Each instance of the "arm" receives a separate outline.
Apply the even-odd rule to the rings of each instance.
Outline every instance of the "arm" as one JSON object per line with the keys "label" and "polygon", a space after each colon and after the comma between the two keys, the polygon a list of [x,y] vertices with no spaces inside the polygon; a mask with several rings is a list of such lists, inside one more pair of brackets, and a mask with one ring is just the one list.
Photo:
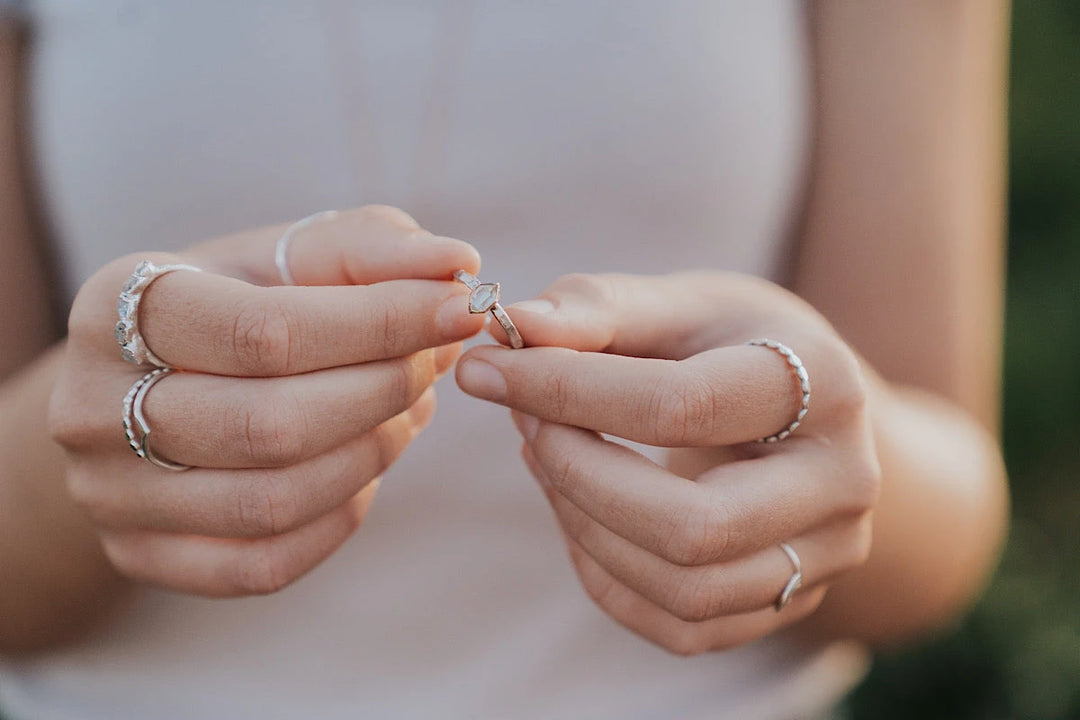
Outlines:
{"label": "arm", "polygon": [[[791,626],[815,638],[857,638],[876,644],[905,639],[941,625],[969,603],[989,573],[1004,535],[1007,502],[1000,454],[995,439],[1001,304],[1002,97],[1005,13],[1001,5],[822,3],[816,15],[820,110],[816,164],[792,287],[802,298],[762,280],[713,271],[665,276],[578,275],[560,278],[535,301],[508,308],[530,348],[473,347],[458,364],[458,385],[477,397],[510,406],[524,440],[523,457],[551,503],[583,587],[604,611],[631,630],[676,653],[691,654],[732,647]],[[795,347],[814,384],[812,405],[791,437],[773,444],[751,442],[786,428],[801,406],[789,363],[745,341],[765,336]],[[663,468],[602,434],[679,450]],[[779,543],[798,548],[803,586],[784,607],[778,594],[793,570]]]}
{"label": "arm", "polygon": [[871,412],[883,475],[882,496],[875,511],[873,548],[866,564],[837,583],[809,624],[829,633],[852,632],[875,641],[886,641],[931,628],[967,605],[979,590],[997,556],[1005,532],[1007,513],[1005,478],[997,442],[1003,277],[1004,121],[1008,12],[1006,3],[977,1],[952,3],[818,2],[813,17],[819,112],[815,168],[792,289],[825,315],[877,373],[869,373]]}
{"label": "arm", "polygon": [[0,260],[0,339],[0,461],[0,588],[0,651],[17,651],[50,645],[75,635],[107,611],[124,587],[106,562],[88,522],[66,497],[63,480],[63,452],[50,439],[45,412],[62,351],[42,352],[56,340],[43,254],[32,233],[20,167],[21,142],[18,133],[18,67],[22,40],[15,22],[6,20],[0,24]]}

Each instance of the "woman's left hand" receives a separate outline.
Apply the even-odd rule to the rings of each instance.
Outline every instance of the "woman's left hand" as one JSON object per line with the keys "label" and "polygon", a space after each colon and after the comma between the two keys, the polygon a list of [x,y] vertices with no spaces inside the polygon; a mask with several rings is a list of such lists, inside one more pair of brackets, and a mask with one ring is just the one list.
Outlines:
{"label": "woman's left hand", "polygon": [[[831,581],[866,561],[870,547],[872,511],[879,495],[880,477],[867,406],[867,381],[856,356],[818,312],[784,289],[760,279],[726,273],[695,273],[655,277],[619,275],[571,275],[560,279],[537,299],[507,308],[530,347],[518,351],[489,345],[470,350],[458,364],[457,382],[469,394],[510,407],[524,440],[523,457],[548,497],[565,534],[570,554],[584,588],[599,606],[621,624],[677,654],[694,654],[748,643],[814,613]],[[674,448],[724,448],[724,461],[715,460],[703,472],[676,474],[627,447],[604,439],[600,433],[654,446]],[[800,356],[813,384],[809,411],[797,431],[780,443],[755,443],[786,428],[798,414],[803,396],[791,365],[777,351],[745,342],[768,337],[789,346]],[[803,584],[779,613],[773,607],[795,568],[780,547],[786,541],[802,560]]]}

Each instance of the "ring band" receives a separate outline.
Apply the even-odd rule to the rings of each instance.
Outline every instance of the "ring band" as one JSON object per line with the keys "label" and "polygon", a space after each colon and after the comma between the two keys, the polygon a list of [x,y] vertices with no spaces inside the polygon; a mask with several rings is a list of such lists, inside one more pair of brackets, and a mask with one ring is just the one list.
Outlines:
{"label": "ring band", "polygon": [[472,291],[469,297],[469,312],[475,314],[490,312],[506,333],[511,347],[515,349],[520,349],[524,347],[524,342],[518,330],[505,310],[498,302],[500,291],[500,283],[481,283],[478,278],[464,270],[459,269],[454,272],[453,277],[467,286]]}
{"label": "ring band", "polygon": [[[161,468],[176,472],[180,472],[191,469],[191,466],[173,462],[155,455],[150,444],[151,431],[142,409],[146,396],[153,385],[176,371],[172,368],[160,367],[143,376],[131,386],[123,401],[123,424],[129,445],[138,456]],[[136,435],[136,425],[140,434]]]}
{"label": "ring band", "polygon": [[303,229],[317,222],[335,219],[339,213],[335,210],[319,211],[290,225],[278,240],[275,249],[275,263],[284,285],[296,285],[295,281],[289,267],[287,255],[290,244],[296,231]]}
{"label": "ring band", "polygon": [[793,595],[802,585],[802,567],[800,559],[798,555],[788,542],[782,542],[778,545],[788,558],[793,566],[794,571],[785,585],[774,604],[775,612],[780,612],[790,601]]}
{"label": "ring band", "polygon": [[775,434],[759,439],[758,442],[774,443],[783,440],[798,428],[809,410],[811,388],[807,370],[798,355],[789,347],[777,341],[763,338],[749,341],[746,345],[760,346],[768,348],[780,354],[794,371],[794,373],[800,384],[801,398],[801,406],[795,418],[786,428]]}
{"label": "ring band", "polygon": [[118,299],[117,308],[119,319],[116,325],[114,335],[121,348],[121,357],[126,361],[135,365],[151,364],[160,367],[169,367],[148,348],[138,328],[138,314],[143,294],[153,281],[168,273],[180,270],[200,272],[200,268],[185,264],[175,264],[157,265],[149,261],[142,261],[136,267],[134,271],[124,284]]}

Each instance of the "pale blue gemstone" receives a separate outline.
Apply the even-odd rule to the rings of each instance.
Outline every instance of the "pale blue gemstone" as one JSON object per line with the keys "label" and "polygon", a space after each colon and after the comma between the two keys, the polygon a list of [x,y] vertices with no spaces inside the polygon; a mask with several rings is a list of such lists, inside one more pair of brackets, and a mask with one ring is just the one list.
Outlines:
{"label": "pale blue gemstone", "polygon": [[483,313],[488,311],[495,305],[499,298],[500,288],[499,283],[484,283],[475,288],[469,298],[469,312],[476,314]]}

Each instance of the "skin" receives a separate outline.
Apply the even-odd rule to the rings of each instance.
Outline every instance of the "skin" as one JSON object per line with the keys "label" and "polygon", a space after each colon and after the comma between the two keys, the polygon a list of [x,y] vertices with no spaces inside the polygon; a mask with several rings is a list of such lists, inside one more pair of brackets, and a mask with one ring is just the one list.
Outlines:
{"label": "skin", "polygon": [[[1004,44],[1007,13],[1000,3],[818,3],[813,12],[818,105],[815,159],[788,289],[754,278],[711,272],[664,277],[568,276],[557,281],[536,301],[509,309],[531,348],[477,347],[457,365],[462,389],[513,409],[527,464],[550,502],[585,590],[616,622],[676,653],[693,654],[737,645],[783,629],[807,639],[854,637],[878,644],[915,637],[948,621],[975,597],[997,556],[1006,523],[1005,479],[995,435],[1000,329]],[[316,224],[297,236],[291,268],[302,288],[274,288],[273,248],[280,226],[209,242],[173,258],[152,253],[121,259],[103,268],[81,290],[71,315],[67,345],[36,356],[3,343],[7,375],[0,394],[0,575],[14,592],[0,593],[0,650],[25,653],[67,641],[102,623],[137,581],[215,597],[273,592],[323,560],[361,522],[380,474],[431,416],[430,382],[456,358],[456,341],[478,331],[480,318],[440,312],[448,300],[463,306],[462,287],[447,280],[456,266],[476,271],[479,260],[468,245],[431,238],[398,210],[371,208],[344,214],[343,225]],[[155,353],[192,371],[164,379],[147,399],[147,411],[165,457],[199,466],[179,485],[116,441],[117,400],[142,372],[119,361],[111,333],[116,290],[139,258],[184,260],[208,272],[167,274],[148,289],[140,324]],[[793,437],[772,446],[752,442],[787,426],[800,403],[790,369],[774,351],[741,343],[762,336],[780,339],[801,354],[813,382],[811,412]],[[44,268],[19,217],[4,215],[5,267]],[[806,583],[780,614],[770,607],[792,568],[775,544],[788,540],[802,556]],[[601,437],[601,433],[679,449],[663,467]],[[24,293],[12,293],[5,316],[41,311],[32,273]],[[330,390],[343,382],[371,401],[337,408]],[[302,497],[288,493],[290,476],[315,472],[316,488]],[[333,428],[317,410],[320,402],[351,419]],[[342,342],[304,342],[332,325]],[[14,139],[10,96],[4,130]]]}

